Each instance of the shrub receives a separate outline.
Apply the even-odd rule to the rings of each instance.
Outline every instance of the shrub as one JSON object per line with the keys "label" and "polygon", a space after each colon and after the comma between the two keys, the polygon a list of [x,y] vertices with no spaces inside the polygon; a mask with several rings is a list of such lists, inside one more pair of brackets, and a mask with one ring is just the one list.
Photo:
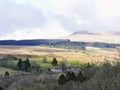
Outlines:
{"label": "shrub", "polygon": [[48,63],[47,58],[45,56],[42,61],[44,63]]}

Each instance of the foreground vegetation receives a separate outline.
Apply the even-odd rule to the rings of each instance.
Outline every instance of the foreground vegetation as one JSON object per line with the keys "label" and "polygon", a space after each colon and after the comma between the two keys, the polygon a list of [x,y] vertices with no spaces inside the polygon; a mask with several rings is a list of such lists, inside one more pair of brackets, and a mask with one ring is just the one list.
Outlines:
{"label": "foreground vegetation", "polygon": [[[61,50],[63,51],[59,51],[54,48],[48,48],[50,49],[44,52],[48,53],[49,51],[49,54],[44,55],[38,55],[39,50],[38,50],[36,55],[34,55],[36,53],[36,49],[32,56],[31,54],[17,54],[1,54],[0,57],[0,90],[4,89],[7,90],[120,90],[119,79],[120,70],[119,69],[120,67],[119,56],[117,60],[118,53],[117,54],[116,58],[111,56],[111,51],[109,51],[110,53],[106,50],[100,50],[96,49],[92,50],[79,50],[75,49],[75,51],[73,50],[67,51]],[[105,57],[103,58],[102,54],[108,54],[109,58],[112,57],[112,59],[113,60],[106,59]],[[59,72],[55,72],[51,70],[53,69],[59,69],[63,70]],[[42,50],[46,50],[45,47]],[[29,49],[32,51],[35,49]],[[102,59],[102,62],[98,61]],[[40,50],[40,54],[41,54],[42,51]],[[30,47],[28,48],[32,48],[34,47]],[[96,56],[99,55],[101,56]],[[95,61],[97,60],[98,62]]]}
{"label": "foreground vegetation", "polygon": [[[4,77],[0,79],[0,86],[5,89],[8,90],[120,90],[120,79],[119,81],[120,75],[120,63],[118,62],[119,63],[114,63],[114,65],[109,63],[105,63],[102,65],[98,67],[94,66],[95,65],[90,65],[90,66],[85,68],[85,69],[80,71],[81,73],[82,74],[76,73],[75,74],[76,80],[72,79],[61,85],[58,81],[59,81],[59,76],[61,76],[61,75],[56,73],[56,74],[51,73],[43,74],[23,74],[17,73],[8,77]],[[67,74],[65,73],[61,74],[63,75]],[[78,76],[79,74],[79,79],[77,78]]]}

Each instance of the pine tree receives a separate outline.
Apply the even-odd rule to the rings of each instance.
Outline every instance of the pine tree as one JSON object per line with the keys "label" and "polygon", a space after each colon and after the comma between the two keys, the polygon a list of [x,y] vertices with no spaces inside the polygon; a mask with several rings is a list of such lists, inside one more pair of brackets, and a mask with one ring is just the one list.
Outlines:
{"label": "pine tree", "polygon": [[81,82],[84,81],[85,77],[84,79],[84,76],[81,71],[80,71],[77,76],[77,80]]}
{"label": "pine tree", "polygon": [[56,58],[53,58],[52,62],[50,63],[54,66],[58,65],[58,60],[57,62]]}
{"label": "pine tree", "polygon": [[0,90],[4,90],[1,86],[0,89]]}
{"label": "pine tree", "polygon": [[76,81],[76,76],[74,72],[71,72],[71,80]]}
{"label": "pine tree", "polygon": [[22,59],[19,59],[18,63],[17,64],[18,69],[21,70],[22,70],[22,68],[23,64]]}
{"label": "pine tree", "polygon": [[59,77],[58,84],[61,85],[62,85],[66,83],[66,79],[64,75],[63,74]]}
{"label": "pine tree", "polygon": [[7,70],[4,75],[4,77],[9,77],[9,72]]}
{"label": "pine tree", "polygon": [[69,70],[66,75],[66,80],[69,81],[71,80],[71,72]]}
{"label": "pine tree", "polygon": [[88,61],[86,68],[90,68],[91,66],[89,62]]}
{"label": "pine tree", "polygon": [[25,62],[25,69],[26,73],[31,66],[31,64],[28,58],[27,58]]}
{"label": "pine tree", "polygon": [[67,72],[66,77],[67,81],[73,80],[71,81],[76,81],[76,77],[74,72],[68,71],[68,74]]}

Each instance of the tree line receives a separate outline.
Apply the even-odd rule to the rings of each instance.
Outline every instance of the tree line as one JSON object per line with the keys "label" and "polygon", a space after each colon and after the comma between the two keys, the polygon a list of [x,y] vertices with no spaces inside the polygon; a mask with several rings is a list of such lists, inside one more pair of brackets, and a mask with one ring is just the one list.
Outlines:
{"label": "tree line", "polygon": [[[27,57],[25,61],[24,61],[20,58],[17,63],[17,66],[18,70],[23,70],[27,72],[31,70],[30,69],[32,66],[30,61]],[[58,62],[56,58],[53,58],[52,62],[50,63],[54,66],[57,66],[58,64]],[[45,58],[43,58],[43,62],[46,63],[47,61],[47,59]],[[36,65],[36,67],[37,67],[37,66]]]}

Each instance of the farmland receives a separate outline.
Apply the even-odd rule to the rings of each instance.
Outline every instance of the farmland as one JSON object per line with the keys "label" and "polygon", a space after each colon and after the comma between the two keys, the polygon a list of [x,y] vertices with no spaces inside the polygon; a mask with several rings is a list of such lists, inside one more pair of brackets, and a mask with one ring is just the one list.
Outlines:
{"label": "farmland", "polygon": [[[38,88],[41,90],[48,90],[48,87],[52,89],[50,90],[58,90],[58,88],[66,88],[58,85],[58,81],[59,77],[62,73],[65,75],[67,73],[63,72],[58,73],[48,72],[49,69],[53,70],[51,69],[61,68],[61,66],[63,62],[68,66],[81,68],[84,72],[84,76],[89,79],[89,77],[90,79],[92,74],[92,78],[94,73],[97,73],[97,70],[95,69],[102,70],[103,66],[98,65],[102,62],[107,61],[112,61],[117,57],[117,53],[115,49],[105,49],[90,47],[85,47],[85,50],[81,49],[78,48],[80,47],[62,47],[44,46],[0,46],[0,83],[2,87],[8,90],[13,90],[13,89],[17,90],[20,88],[23,90],[29,89],[30,90],[34,90]],[[31,64],[31,70],[28,72],[25,71],[24,68],[21,70],[18,69],[17,66],[19,59],[23,59],[21,60],[24,61],[28,58]],[[54,66],[51,63],[54,57],[55,58],[56,58],[58,62],[58,64]],[[10,78],[3,78],[5,74],[5,73],[7,70],[10,74]],[[88,66],[88,61],[92,66],[92,64],[94,65],[90,68],[86,69]],[[77,75],[80,69],[76,72],[74,69],[74,71],[77,77]],[[15,83],[19,83],[17,87]],[[89,73],[89,69],[93,71],[91,71]],[[22,85],[23,82],[26,85]],[[34,85],[34,87],[31,87],[31,85]],[[67,86],[68,87],[66,83],[65,86]],[[38,66],[37,67],[37,68],[34,67]],[[106,67],[108,68],[109,67],[105,66]],[[28,87],[25,86],[28,85]],[[73,88],[73,86],[70,87]],[[77,85],[76,88],[78,87]],[[38,70],[39,68],[39,72]]]}
{"label": "farmland", "polygon": [[[114,49],[108,50],[97,48],[90,47],[86,47],[86,50],[73,49],[59,48],[47,46],[0,46],[0,54],[1,58],[4,57],[11,57],[9,56],[17,57],[17,59],[21,58],[22,60],[26,60],[24,59],[29,58],[32,63],[36,63],[38,65],[42,68],[42,71],[46,71],[48,67],[49,68],[56,68],[59,66],[52,66],[51,63],[52,59],[55,57],[57,58],[59,65],[62,60],[66,60],[68,64],[72,65],[73,66],[82,66],[86,63],[91,62],[89,63],[94,63],[98,64],[100,62],[107,60],[114,60],[114,58],[115,58],[117,54],[115,50]],[[18,61],[16,60],[10,60],[12,59],[6,61],[14,66],[16,66],[16,65]],[[48,58],[47,59],[47,63],[44,63],[43,60],[44,57]],[[5,62],[6,58],[4,61]]]}
{"label": "farmland", "polygon": [[34,56],[34,58],[32,58],[38,60],[40,56],[41,57],[46,57],[51,58],[55,57],[59,59],[60,60],[64,58],[68,60],[72,60],[76,61],[76,60],[80,61],[89,62],[93,60],[97,60],[110,59],[110,58],[112,59],[116,56],[116,52],[115,49],[113,49],[109,50],[111,49],[106,50],[108,49],[103,49],[90,47],[86,47],[86,50],[77,50],[71,49],[57,48],[46,46],[0,46],[0,53],[1,57],[3,55],[8,55],[23,56],[25,57],[30,56]]}
{"label": "farmland", "polygon": [[63,58],[67,58],[69,61],[69,59],[71,60],[75,60],[73,61],[77,60],[81,61],[88,62],[87,59],[88,59],[87,57],[92,60],[89,60],[89,61],[98,59],[101,58],[99,59],[105,58],[103,59],[112,58],[110,57],[114,58],[114,56],[116,53],[115,49],[113,49],[109,50],[111,49],[106,50],[108,49],[103,49],[90,47],[86,47],[86,50],[77,50],[71,49],[57,48],[46,46],[0,46],[0,53],[1,57],[3,55],[13,55],[17,56],[15,55],[25,56],[29,55],[33,56],[46,57],[50,58],[51,57],[56,57],[61,60]]}

